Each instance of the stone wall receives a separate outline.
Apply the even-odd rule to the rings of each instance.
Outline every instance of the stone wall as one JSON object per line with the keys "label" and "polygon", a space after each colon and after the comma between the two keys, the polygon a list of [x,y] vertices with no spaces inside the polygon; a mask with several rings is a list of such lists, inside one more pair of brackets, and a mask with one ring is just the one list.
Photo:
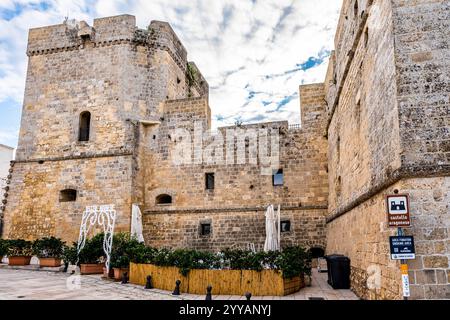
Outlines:
{"label": "stone wall", "polygon": [[[407,179],[397,182],[347,213],[338,219],[332,221],[327,227],[327,252],[332,253],[339,253],[351,257],[352,273],[352,289],[361,297],[367,299],[401,299],[402,295],[400,267],[399,261],[391,260],[389,250],[389,236],[396,236],[396,228],[387,227],[386,204],[385,196],[397,191],[401,194],[409,194],[412,224],[412,228],[406,229],[406,233],[414,236],[417,256],[415,260],[408,261],[411,286],[411,299],[425,299],[449,298],[450,276],[449,260],[450,256],[450,240],[449,231],[450,223],[448,205],[450,201],[450,177],[441,177],[439,178],[421,178]],[[381,287],[376,287],[374,281],[379,276]]]}
{"label": "stone wall", "polygon": [[[448,259],[450,251],[448,245],[449,220],[448,195],[448,152],[447,148],[449,126],[448,83],[444,75],[448,73],[448,42],[444,30],[448,30],[448,4],[443,1],[368,1],[365,8],[360,1],[350,0],[344,3],[336,37],[336,51],[331,58],[325,85],[329,116],[328,134],[329,144],[329,214],[327,220],[327,254],[340,253],[350,257],[352,269],[352,289],[361,297],[367,299],[398,299],[402,297],[399,262],[391,260],[389,254],[389,235],[396,235],[396,229],[387,227],[385,196],[396,192],[410,194],[412,226],[407,232],[415,237],[417,259],[409,261],[412,299],[448,298]],[[373,284],[378,274],[381,281],[379,286]]]}
{"label": "stone wall", "polygon": [[[13,178],[10,186],[7,206],[6,206],[3,235],[8,238],[22,238],[31,240],[46,236],[57,236],[70,243],[78,239],[79,230],[82,214],[86,206],[106,204],[114,204],[117,212],[116,231],[128,231],[131,219],[131,173],[132,161],[131,156],[117,156],[61,161],[47,161],[41,164],[36,162],[18,162],[13,165]],[[73,189],[77,190],[76,202],[60,202],[60,190]]]}
{"label": "stone wall", "polygon": [[[336,107],[330,113],[328,131],[328,159],[330,192],[329,201],[330,214],[335,214],[343,210],[354,201],[376,186],[380,185],[392,172],[400,167],[400,155],[399,126],[395,80],[396,72],[394,61],[394,45],[392,31],[392,10],[389,1],[378,1],[365,11],[370,16],[361,22],[360,15],[354,15],[354,5],[343,6],[348,9],[341,14],[349,18],[340,22],[349,27],[342,27],[349,35],[336,35],[337,40],[353,43],[351,59],[345,59],[347,66],[341,66],[344,53],[340,52],[346,44],[338,44],[336,51],[336,70],[346,68],[347,72],[337,84],[336,88],[341,88],[336,98],[328,96],[328,107],[336,103]],[[360,38],[355,38],[357,33],[361,33]],[[329,69],[329,73],[338,72]],[[328,84],[329,89],[334,84]],[[356,18],[358,23],[351,20]]]}
{"label": "stone wall", "polygon": [[[9,185],[9,196],[5,208],[5,226],[3,235],[10,238],[19,237],[35,238],[50,233],[71,241],[77,238],[82,209],[87,205],[115,204],[122,216],[118,222],[118,229],[129,230],[131,203],[141,202],[143,198],[140,176],[141,124],[159,120],[163,115],[164,102],[169,99],[182,99],[188,96],[199,97],[208,93],[208,85],[194,63],[195,77],[188,79],[187,71],[188,67],[187,52],[169,25],[164,22],[152,21],[147,31],[136,28],[135,16],[123,15],[94,20],[93,27],[84,22],[67,21],[63,24],[33,29],[29,31],[27,54],[29,58],[20,134],[15,167]],[[89,141],[80,142],[78,138],[81,112],[91,112],[90,134]],[[59,194],[70,181],[71,188],[79,193],[76,203],[59,203]]]}
{"label": "stone wall", "polygon": [[450,86],[449,76],[450,72],[450,47],[449,43],[450,15],[450,4],[446,1],[417,1],[413,2],[393,0],[393,29],[395,36],[395,64],[397,72],[397,87],[400,124],[401,150],[402,165],[408,167],[423,171],[438,172],[446,168],[448,174],[450,165],[450,102],[449,98]]}
{"label": "stone wall", "polygon": [[[265,210],[255,208],[246,210],[242,208],[228,211],[222,209],[170,210],[146,211],[143,218],[144,230],[144,237],[147,244],[159,247],[182,248],[191,248],[214,251],[235,246],[243,248],[249,243],[253,243],[258,251],[263,249],[265,240]],[[283,209],[282,214],[282,220],[289,220],[291,224],[291,232],[281,233],[281,243],[283,247],[290,245],[299,245],[307,247],[325,247],[325,210],[294,209],[296,210]],[[212,234],[207,236],[202,236],[200,229],[202,223],[211,224]]]}
{"label": "stone wall", "polygon": [[[326,121],[323,84],[301,86],[302,112],[302,128],[290,128],[287,122],[260,123],[235,127],[219,128],[224,140],[220,147],[222,157],[211,162],[204,158],[203,148],[218,140],[202,139],[201,132],[210,128],[210,110],[206,98],[200,98],[166,101],[161,124],[149,125],[141,137],[145,150],[142,157],[143,186],[145,197],[141,205],[145,213],[145,234],[149,245],[186,245],[214,250],[221,247],[250,242],[261,244],[265,236],[264,225],[264,210],[270,204],[281,205],[282,214],[291,217],[293,232],[284,243],[299,241],[304,244],[323,246],[325,242],[323,225],[328,193],[327,178],[325,125]],[[279,133],[279,163],[266,174],[260,170],[264,166],[260,158],[252,159],[248,150],[258,146],[248,130],[263,130]],[[178,135],[175,130],[182,128],[189,134],[189,156],[190,164],[176,164],[173,157],[179,145],[186,142],[186,138]],[[198,230],[202,219],[210,219],[213,226],[213,236],[199,240]],[[242,141],[242,150],[238,145],[233,145],[232,162],[227,164],[228,130],[235,130],[236,136],[231,137],[235,142]],[[272,186],[272,169],[283,169],[284,186]],[[205,173],[215,173],[215,187],[212,191],[205,188]],[[162,193],[172,196],[172,203],[168,205],[159,205],[156,200]],[[244,162],[239,164],[238,157],[240,150],[245,152]],[[238,231],[230,233],[234,228]]]}

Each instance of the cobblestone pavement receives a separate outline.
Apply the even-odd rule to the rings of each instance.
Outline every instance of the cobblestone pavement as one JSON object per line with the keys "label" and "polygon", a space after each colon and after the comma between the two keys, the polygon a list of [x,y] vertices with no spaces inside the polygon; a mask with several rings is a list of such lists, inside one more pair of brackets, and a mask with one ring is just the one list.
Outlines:
{"label": "cobblestone pavement", "polygon": [[[205,295],[183,294],[179,296],[172,296],[170,292],[156,289],[146,290],[141,286],[130,284],[123,285],[119,282],[114,282],[101,279],[100,275],[81,276],[73,279],[69,274],[45,271],[20,270],[0,268],[0,300],[124,300],[205,300]],[[358,298],[349,290],[333,290],[326,282],[326,274],[319,274],[316,270],[313,274],[312,285],[295,294],[284,297],[253,297],[252,300],[307,300],[312,297],[330,300],[354,300]],[[213,300],[245,300],[243,296],[213,296]]]}

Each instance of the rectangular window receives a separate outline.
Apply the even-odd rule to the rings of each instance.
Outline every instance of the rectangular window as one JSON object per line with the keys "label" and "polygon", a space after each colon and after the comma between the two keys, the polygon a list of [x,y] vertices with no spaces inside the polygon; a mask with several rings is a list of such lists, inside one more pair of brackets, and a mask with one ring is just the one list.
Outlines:
{"label": "rectangular window", "polygon": [[215,184],[214,173],[206,173],[205,176],[205,184],[206,190],[214,190],[215,186]]}
{"label": "rectangular window", "polygon": [[283,186],[284,182],[283,171],[283,169],[278,169],[280,170],[275,171],[272,177],[273,182],[273,186]]}
{"label": "rectangular window", "polygon": [[211,234],[211,224],[209,223],[202,223],[201,226],[201,235],[203,236],[207,236]]}
{"label": "rectangular window", "polygon": [[281,226],[281,230],[279,230],[283,233],[292,231],[291,230],[291,222],[289,220],[285,220],[280,222]]}

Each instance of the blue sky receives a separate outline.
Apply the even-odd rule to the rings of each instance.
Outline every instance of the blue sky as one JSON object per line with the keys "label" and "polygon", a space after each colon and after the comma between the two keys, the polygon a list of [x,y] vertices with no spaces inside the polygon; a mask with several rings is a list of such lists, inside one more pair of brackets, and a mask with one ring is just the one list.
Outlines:
{"label": "blue sky", "polygon": [[28,28],[61,23],[67,15],[71,19],[84,20],[91,25],[94,18],[126,13],[136,15],[139,28],[145,28],[151,20],[162,20],[170,23],[188,50],[188,59],[197,64],[210,85],[210,102],[214,126],[231,125],[237,120],[247,123],[263,121],[288,120],[292,123],[300,123],[298,85],[307,83],[322,82],[325,75],[329,55],[333,47],[334,36],[342,0],[148,0],[0,0],[0,143],[16,147],[19,128],[27,63],[26,50]]}

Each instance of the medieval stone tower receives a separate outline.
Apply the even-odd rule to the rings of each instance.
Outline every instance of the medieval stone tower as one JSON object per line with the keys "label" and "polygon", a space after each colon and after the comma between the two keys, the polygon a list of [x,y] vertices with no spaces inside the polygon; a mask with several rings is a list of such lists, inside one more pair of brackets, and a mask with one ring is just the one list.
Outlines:
{"label": "medieval stone tower", "polygon": [[78,23],[68,21],[63,24],[30,30],[27,53],[29,60],[19,144],[8,191],[8,197],[4,214],[4,236],[28,238],[51,235],[71,240],[75,239],[81,213],[86,205],[113,203],[122,214],[118,216],[117,230],[129,230],[129,219],[131,202],[139,201],[136,185],[135,173],[138,169],[137,152],[140,125],[160,120],[164,100],[208,96],[208,85],[194,65],[186,60],[187,52],[169,25],[163,22],[152,21],[147,30],[137,30],[134,16],[123,15],[95,20],[92,27],[83,22]]}

